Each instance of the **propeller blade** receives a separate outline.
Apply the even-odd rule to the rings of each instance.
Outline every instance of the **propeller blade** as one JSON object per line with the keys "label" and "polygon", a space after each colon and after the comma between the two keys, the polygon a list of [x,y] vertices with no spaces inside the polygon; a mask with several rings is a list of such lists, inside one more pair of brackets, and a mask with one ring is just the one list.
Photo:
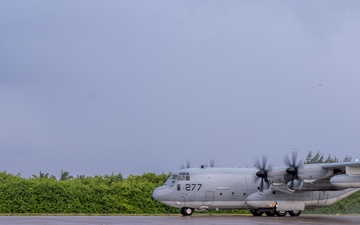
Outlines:
{"label": "propeller blade", "polygon": [[268,157],[265,155],[263,155],[262,158],[262,169],[266,169],[267,165],[267,163]]}
{"label": "propeller blade", "polygon": [[257,176],[254,176],[254,183],[257,183],[259,179],[262,179]]}
{"label": "propeller blade", "polygon": [[295,167],[293,168],[298,167],[303,165],[302,159],[298,161],[298,152],[296,151],[292,151],[291,157],[291,159],[287,153],[286,153],[283,160],[285,165],[289,167]]}
{"label": "propeller blade", "polygon": [[254,167],[258,169],[261,169],[261,165],[259,160],[258,157],[256,157],[254,163]]}
{"label": "propeller blade", "polygon": [[265,181],[263,180],[265,179],[261,179],[261,183],[258,191],[261,195],[268,191],[269,191],[270,185]]}
{"label": "propeller blade", "polygon": [[290,164],[294,166],[298,163],[295,162],[297,162],[298,152],[296,151],[292,151],[292,164]]}
{"label": "propeller blade", "polygon": [[286,153],[283,160],[285,165],[287,166],[291,166],[291,162],[289,157],[287,153]]}

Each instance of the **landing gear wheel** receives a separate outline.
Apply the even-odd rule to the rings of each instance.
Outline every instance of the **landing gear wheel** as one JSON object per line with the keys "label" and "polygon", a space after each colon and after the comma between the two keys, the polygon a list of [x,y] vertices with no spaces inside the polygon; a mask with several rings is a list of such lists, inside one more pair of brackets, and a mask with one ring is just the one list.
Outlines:
{"label": "landing gear wheel", "polygon": [[282,217],[286,216],[288,212],[286,211],[276,211],[275,214],[280,217]]}
{"label": "landing gear wheel", "polygon": [[191,216],[193,214],[194,210],[193,208],[192,208],[185,207],[181,208],[181,214],[184,216]]}
{"label": "landing gear wheel", "polygon": [[273,217],[277,214],[273,211],[266,211],[265,214],[269,217]]}
{"label": "landing gear wheel", "polygon": [[301,211],[288,211],[289,215],[293,217],[296,217],[300,215],[301,213]]}
{"label": "landing gear wheel", "polygon": [[254,210],[250,210],[253,216],[262,216],[264,212],[261,212],[256,209],[252,209]]}

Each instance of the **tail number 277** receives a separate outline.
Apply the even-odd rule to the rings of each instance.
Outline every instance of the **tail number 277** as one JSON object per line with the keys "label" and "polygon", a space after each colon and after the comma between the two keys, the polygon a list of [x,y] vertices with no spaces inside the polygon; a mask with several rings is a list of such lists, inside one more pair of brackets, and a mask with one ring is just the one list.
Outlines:
{"label": "tail number 277", "polygon": [[185,190],[188,191],[195,191],[193,190],[198,191],[201,189],[202,185],[203,184],[186,184],[185,186]]}

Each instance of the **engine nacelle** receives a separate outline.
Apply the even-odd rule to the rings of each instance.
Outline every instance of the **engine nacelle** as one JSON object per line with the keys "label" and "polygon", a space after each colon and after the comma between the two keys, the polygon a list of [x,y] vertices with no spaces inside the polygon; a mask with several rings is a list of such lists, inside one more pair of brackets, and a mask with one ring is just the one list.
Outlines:
{"label": "engine nacelle", "polygon": [[360,188],[360,175],[351,176],[346,174],[340,174],[342,175],[337,175],[331,178],[330,181],[331,184],[337,187],[344,188]]}
{"label": "engine nacelle", "polygon": [[302,188],[303,182],[299,180],[292,180],[294,181],[289,181],[287,184],[287,185],[290,191],[291,190],[300,190]]}
{"label": "engine nacelle", "polygon": [[286,172],[286,167],[282,167],[278,168],[274,168],[270,171],[268,175],[268,179],[269,183],[273,185],[274,186],[281,186],[286,183],[286,177],[288,174]]}
{"label": "engine nacelle", "polygon": [[[312,183],[316,181],[317,180],[328,178],[332,176],[333,174],[333,170],[323,168],[317,164],[308,164],[301,167],[299,168],[297,181],[298,180],[302,181],[305,183]],[[286,171],[287,167],[277,167],[279,168],[274,168],[269,172],[268,179],[272,186],[279,187],[283,185],[288,183],[292,179],[292,175],[288,174]],[[301,187],[300,183],[296,185],[299,189]]]}
{"label": "engine nacelle", "polygon": [[301,172],[299,174],[300,179],[304,181],[306,183],[311,183],[317,180],[324,179],[333,175],[333,170],[331,170],[325,169],[320,166],[317,164],[308,164],[301,168]]}

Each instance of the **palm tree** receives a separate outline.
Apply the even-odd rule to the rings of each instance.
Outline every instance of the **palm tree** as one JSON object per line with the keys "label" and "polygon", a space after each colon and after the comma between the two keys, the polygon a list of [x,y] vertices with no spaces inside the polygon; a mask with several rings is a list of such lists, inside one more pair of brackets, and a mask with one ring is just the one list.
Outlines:
{"label": "palm tree", "polygon": [[74,177],[70,175],[69,172],[61,170],[61,174],[60,179],[61,180],[63,181],[68,180],[73,178]]}
{"label": "palm tree", "polygon": [[87,177],[84,175],[77,175],[76,179],[85,179]]}
{"label": "palm tree", "polygon": [[49,178],[49,174],[47,172],[46,174],[40,171],[39,172],[39,176],[38,176],[34,174],[31,176],[34,178],[41,178],[39,179],[44,178]]}

